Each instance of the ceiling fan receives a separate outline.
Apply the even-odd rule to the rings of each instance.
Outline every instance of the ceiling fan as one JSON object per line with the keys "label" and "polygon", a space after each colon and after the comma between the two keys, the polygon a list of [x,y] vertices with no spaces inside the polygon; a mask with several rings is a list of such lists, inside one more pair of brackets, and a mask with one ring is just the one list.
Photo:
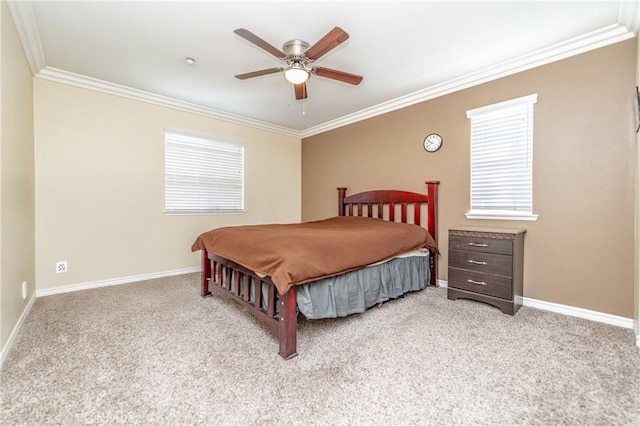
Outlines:
{"label": "ceiling fan", "polygon": [[241,80],[274,73],[284,72],[285,78],[294,85],[295,99],[304,99],[308,97],[306,82],[312,75],[336,80],[357,86],[364,77],[357,75],[324,67],[312,66],[315,61],[348,39],[349,35],[341,28],[335,27],[315,44],[311,46],[307,42],[297,39],[291,40],[285,43],[281,51],[246,29],[236,29],[234,33],[266,51],[285,63],[285,67],[270,68],[237,75],[235,77]]}

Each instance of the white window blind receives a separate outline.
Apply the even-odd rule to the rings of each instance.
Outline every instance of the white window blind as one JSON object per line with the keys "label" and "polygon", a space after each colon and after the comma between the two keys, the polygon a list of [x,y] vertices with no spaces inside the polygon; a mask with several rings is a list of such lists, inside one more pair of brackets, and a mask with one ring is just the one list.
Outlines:
{"label": "white window blind", "polygon": [[244,144],[236,142],[220,140],[166,129],[165,134],[165,214],[232,213],[238,213],[244,210],[243,182],[244,178]]}
{"label": "white window blind", "polygon": [[511,219],[534,220],[538,217],[532,213],[532,157],[533,135],[533,106],[537,101],[537,94],[467,111],[467,116],[471,121],[471,191],[470,210],[466,216],[470,218]]}

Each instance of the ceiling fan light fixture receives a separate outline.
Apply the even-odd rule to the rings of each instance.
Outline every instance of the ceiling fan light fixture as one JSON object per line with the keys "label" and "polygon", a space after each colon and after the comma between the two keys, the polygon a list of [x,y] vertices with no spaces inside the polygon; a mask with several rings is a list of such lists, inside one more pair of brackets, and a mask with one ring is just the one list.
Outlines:
{"label": "ceiling fan light fixture", "polygon": [[309,79],[310,75],[308,71],[301,66],[300,64],[294,63],[289,68],[285,70],[284,74],[286,79],[293,84],[300,84],[305,82]]}
{"label": "ceiling fan light fixture", "polygon": [[276,48],[247,29],[241,28],[234,30],[235,34],[265,51],[284,63],[284,67],[276,67],[235,75],[236,78],[241,80],[276,73],[283,73],[287,82],[292,83],[296,100],[303,100],[308,97],[306,83],[312,75],[335,80],[354,85],[358,85],[364,77],[333,69],[314,66],[318,59],[348,39],[349,35],[340,27],[335,27],[312,46],[302,40],[296,39],[286,42],[281,50]]}

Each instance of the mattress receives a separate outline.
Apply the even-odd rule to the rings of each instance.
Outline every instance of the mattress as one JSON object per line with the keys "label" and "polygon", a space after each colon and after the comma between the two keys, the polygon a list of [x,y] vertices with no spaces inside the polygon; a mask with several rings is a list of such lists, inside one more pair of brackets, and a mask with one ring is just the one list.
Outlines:
{"label": "mattress", "polygon": [[260,276],[269,276],[280,294],[285,294],[293,286],[315,281],[362,268],[370,264],[416,248],[429,247],[437,252],[437,244],[425,228],[412,224],[391,222],[375,218],[355,216],[340,216],[316,221],[299,223],[233,226],[217,228],[199,235],[191,248],[192,251],[203,250],[236,263]]}

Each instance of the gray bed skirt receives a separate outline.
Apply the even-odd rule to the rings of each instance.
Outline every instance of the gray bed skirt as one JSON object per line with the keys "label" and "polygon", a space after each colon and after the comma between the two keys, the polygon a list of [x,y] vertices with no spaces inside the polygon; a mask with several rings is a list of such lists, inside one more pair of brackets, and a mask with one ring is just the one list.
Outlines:
{"label": "gray bed skirt", "polygon": [[345,316],[356,313],[361,313],[377,304],[403,296],[407,292],[421,290],[428,286],[430,275],[428,252],[426,256],[416,256],[396,258],[386,262],[366,267],[359,270],[297,286],[297,303],[299,311],[308,319],[332,318]]}
{"label": "gray bed skirt", "polygon": [[[363,312],[379,303],[400,297],[409,292],[422,290],[429,285],[430,275],[429,260],[430,253],[426,251],[419,254],[395,258],[388,261],[368,266],[358,270],[296,286],[298,311],[309,319],[335,318]],[[263,282],[261,302],[262,309],[266,310],[268,302],[268,291],[267,284]],[[231,289],[235,280],[225,275],[223,279]],[[250,299],[253,304],[255,295],[253,285],[250,285]],[[239,292],[242,297],[245,290],[244,286],[241,282]],[[276,292],[275,307],[278,311],[278,296]]]}

